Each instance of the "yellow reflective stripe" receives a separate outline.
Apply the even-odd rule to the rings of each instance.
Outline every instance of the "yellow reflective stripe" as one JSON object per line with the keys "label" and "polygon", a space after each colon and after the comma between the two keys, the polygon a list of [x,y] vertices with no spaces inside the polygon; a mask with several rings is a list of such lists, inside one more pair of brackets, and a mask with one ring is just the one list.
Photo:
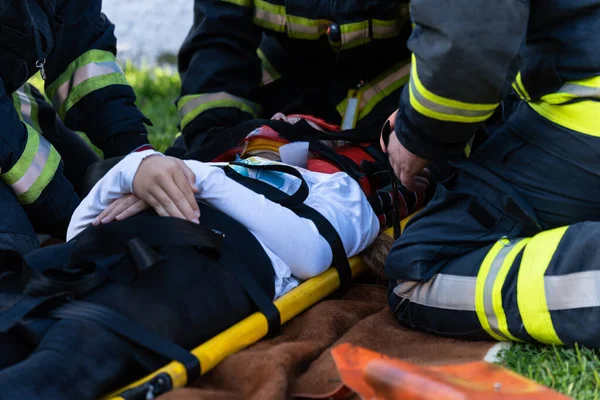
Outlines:
{"label": "yellow reflective stripe", "polygon": [[505,341],[508,339],[500,334],[495,332],[490,326],[486,313],[485,304],[485,286],[487,278],[493,262],[504,248],[504,244],[499,241],[494,244],[484,259],[479,270],[476,283],[475,296],[475,307],[477,316],[482,327],[488,334],[497,340],[501,341]]}
{"label": "yellow reflective stripe", "polygon": [[401,29],[403,25],[403,21],[399,19],[389,20],[384,20],[375,19],[371,20],[372,26],[372,30],[373,38],[378,39],[385,39],[394,37],[399,35]]}
{"label": "yellow reflective stripe", "polygon": [[291,15],[287,15],[286,18],[289,37],[299,39],[304,39],[315,40],[326,34],[331,21],[320,19],[312,19]]}
{"label": "yellow reflective stripe", "polygon": [[57,79],[46,87],[46,93],[49,99],[53,99],[54,98],[59,87],[70,81],[77,69],[88,64],[94,63],[111,62],[116,61],[115,57],[111,52],[100,50],[90,50],[73,61]]}
{"label": "yellow reflective stripe", "polygon": [[281,76],[267,58],[263,51],[259,48],[257,51],[257,54],[261,61],[262,65],[262,77],[261,84],[266,85],[275,81],[281,78]]}
{"label": "yellow reflective stripe", "polygon": [[509,271],[517,256],[523,248],[530,241],[529,237],[516,243],[506,256],[498,272],[493,284],[492,293],[492,302],[493,308],[497,321],[498,331],[512,341],[523,342],[511,334],[508,328],[506,315],[503,308],[502,289]]}
{"label": "yellow reflective stripe", "polygon": [[110,52],[101,50],[90,50],[82,55],[72,62],[58,79],[50,84],[47,89],[47,93],[59,115],[63,120],[67,112],[79,101],[88,94],[96,90],[112,85],[129,85],[119,66],[114,55]]}
{"label": "yellow reflective stripe", "polygon": [[222,1],[234,4],[239,6],[248,7],[252,7],[253,3],[253,0],[220,0]]}
{"label": "yellow reflective stripe", "polygon": [[[359,106],[359,113],[358,120],[362,119],[368,115],[379,102],[408,82],[410,73],[410,64],[405,61],[396,65],[378,76],[374,82],[367,84],[360,89],[357,95],[362,99]],[[345,113],[348,102],[348,98],[346,98],[335,107],[342,117]]]}
{"label": "yellow reflective stripe", "polygon": [[531,100],[531,98],[528,93],[523,84],[522,81],[521,73],[519,71],[513,84],[513,88],[516,88],[519,95],[522,99],[529,101]]}
{"label": "yellow reflective stripe", "polygon": [[577,132],[589,135],[600,137],[600,125],[597,120],[597,117],[600,113],[600,101],[587,99],[600,99],[600,75],[579,80],[566,82],[557,92],[545,95],[538,100],[528,103],[537,113],[549,120],[559,125]]}
{"label": "yellow reflective stripe", "polygon": [[341,37],[341,49],[348,49],[356,47],[367,42],[371,41],[369,34],[369,21],[361,21],[359,22],[344,24],[340,25]]}
{"label": "yellow reflective stripe", "polygon": [[285,32],[286,28],[286,20],[285,7],[282,5],[276,5],[263,0],[255,0],[254,3],[255,8],[254,23],[260,26],[279,32]]}
{"label": "yellow reflective stripe", "polygon": [[13,103],[20,118],[23,122],[33,127],[36,131],[41,132],[41,128],[39,124],[38,115],[38,105],[36,100],[31,92],[31,88],[29,84],[25,84],[13,93]]}
{"label": "yellow reflective stripe", "polygon": [[[25,205],[34,203],[53,178],[59,166],[61,158],[59,154],[53,146],[47,142],[47,157],[41,171],[35,180],[25,192],[17,195],[18,203]],[[44,138],[40,139],[45,142]]]}
{"label": "yellow reflective stripe", "polygon": [[21,109],[22,114],[24,121],[30,124],[37,132],[42,133],[41,126],[40,128],[38,114],[39,116],[39,108],[36,100],[32,93],[30,84],[26,84],[22,87],[24,88],[24,93],[26,96],[29,103],[29,110],[23,109],[24,102],[22,102]]}
{"label": "yellow reflective stripe", "polygon": [[379,102],[408,82],[410,75],[410,63],[406,64],[406,62],[396,65],[391,71],[387,71],[387,77],[384,72],[384,76],[373,83],[364,89],[360,108],[359,119],[366,117]]}
{"label": "yellow reflective stripe", "polygon": [[517,300],[520,314],[525,328],[530,336],[540,342],[547,344],[563,344],[554,329],[546,298],[544,275],[557,248],[568,227],[562,227],[540,233],[533,237],[525,249],[519,270],[517,284]]}
{"label": "yellow reflective stripe", "polygon": [[516,81],[511,84],[513,85],[511,85],[519,97],[520,98],[523,100],[526,100],[526,98],[524,94],[520,91],[520,89],[516,83]]}
{"label": "yellow reflective stripe", "polygon": [[64,119],[68,111],[78,102],[88,94],[94,91],[113,85],[129,85],[129,84],[124,74],[120,72],[115,72],[104,75],[91,78],[86,80],[73,88],[65,102],[61,106],[59,110],[59,114],[62,119]]}
{"label": "yellow reflective stripe", "polygon": [[542,100],[528,103],[535,111],[547,119],[559,125],[577,132],[594,136],[600,137],[600,125],[598,122],[598,115],[600,115],[600,102],[591,100],[575,102],[568,104],[554,105],[548,103]]}
{"label": "yellow reflective stripe", "polygon": [[412,60],[412,66],[409,90],[411,106],[420,113],[430,118],[445,121],[469,123],[481,122],[487,120],[493,113],[499,103],[491,104],[468,103],[443,97],[430,92],[421,82],[418,75],[416,58],[413,53]]}
{"label": "yellow reflective stripe", "polygon": [[240,97],[229,94],[225,92],[220,92],[216,93],[210,93],[204,94],[183,96],[178,103],[178,108],[181,120],[181,130],[194,119],[202,113],[208,110],[216,108],[225,108],[229,107],[239,109],[250,114],[256,118],[260,112],[260,106],[257,104],[244,99]]}
{"label": "yellow reflective stripe", "polygon": [[40,140],[40,135],[29,126],[25,124],[27,131],[27,142],[24,150],[20,157],[10,170],[0,176],[7,185],[12,185],[22,178],[32,163],[37,152]]}
{"label": "yellow reflective stripe", "polygon": [[[312,40],[318,39],[327,33],[328,26],[334,21],[323,19],[314,19],[287,14],[284,5],[277,5],[264,0],[254,0],[254,23],[264,28],[279,32],[287,32],[290,38]],[[398,36],[406,16],[401,13],[395,20],[382,20],[376,19],[344,24],[339,25],[342,36],[341,49],[349,49],[371,41],[369,24],[371,25],[373,38],[380,39],[385,39]],[[246,0],[222,0],[241,5],[246,5]]]}

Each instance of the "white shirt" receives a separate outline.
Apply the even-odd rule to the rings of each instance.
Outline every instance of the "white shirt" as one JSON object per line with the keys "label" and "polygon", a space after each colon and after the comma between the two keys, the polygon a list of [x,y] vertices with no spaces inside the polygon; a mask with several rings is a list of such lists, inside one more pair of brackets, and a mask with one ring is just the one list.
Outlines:
{"label": "white shirt", "polygon": [[[298,285],[300,280],[305,280],[324,272],[332,263],[332,253],[328,243],[320,234],[312,221],[298,216],[288,209],[270,201],[227,177],[222,169],[214,164],[185,160],[186,165],[195,173],[198,190],[196,199],[206,203],[232,217],[245,226],[258,240],[273,264],[275,275],[275,298],[279,297]],[[310,193],[304,203],[313,208],[329,221],[339,234],[348,258],[363,250],[374,241],[379,231],[379,222],[360,187],[353,179],[343,172],[332,174],[317,173],[296,167],[308,185]],[[116,199],[133,192],[132,187],[134,177],[142,160],[148,156],[161,154],[152,150],[129,154],[113,168],[96,184],[74,212],[67,231],[67,240],[70,240],[91,224],[94,219]],[[259,171],[232,166],[242,174],[268,183],[289,194],[293,194],[299,187],[300,179],[286,174],[268,171]],[[254,164],[270,164],[275,162],[255,157],[242,161]]]}

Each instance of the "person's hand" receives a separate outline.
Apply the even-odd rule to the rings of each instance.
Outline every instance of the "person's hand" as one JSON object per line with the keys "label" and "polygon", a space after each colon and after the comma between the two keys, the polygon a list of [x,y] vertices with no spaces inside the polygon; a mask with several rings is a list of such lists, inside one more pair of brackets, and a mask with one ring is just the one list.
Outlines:
{"label": "person's hand", "polygon": [[136,196],[145,202],[161,216],[168,216],[188,220],[195,223],[199,223],[200,212],[194,194],[198,190],[195,183],[195,175],[184,162],[176,158],[165,156],[151,156],[144,159],[140,165],[133,181],[133,191]]}
{"label": "person's hand", "polygon": [[96,217],[92,223],[94,226],[111,222],[115,220],[123,220],[139,213],[151,207],[145,202],[133,194],[128,194],[113,201],[101,214]]}
{"label": "person's hand", "polygon": [[414,192],[425,191],[429,185],[429,172],[426,168],[430,161],[419,157],[407,150],[400,142],[395,132],[395,123],[397,110],[388,119],[391,128],[391,132],[387,146],[382,133],[380,140],[380,144],[383,152],[388,154],[389,161],[396,175],[404,186],[408,189]]}

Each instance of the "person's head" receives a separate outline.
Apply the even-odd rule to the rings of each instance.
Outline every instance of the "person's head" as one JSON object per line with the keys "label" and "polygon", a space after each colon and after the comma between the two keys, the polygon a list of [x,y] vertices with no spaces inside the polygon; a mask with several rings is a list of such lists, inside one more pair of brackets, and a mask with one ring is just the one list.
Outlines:
{"label": "person's head", "polygon": [[394,242],[394,240],[390,235],[385,232],[380,232],[378,236],[373,243],[362,252],[360,256],[367,268],[368,273],[372,275],[376,283],[387,284],[388,280],[385,275],[385,261]]}

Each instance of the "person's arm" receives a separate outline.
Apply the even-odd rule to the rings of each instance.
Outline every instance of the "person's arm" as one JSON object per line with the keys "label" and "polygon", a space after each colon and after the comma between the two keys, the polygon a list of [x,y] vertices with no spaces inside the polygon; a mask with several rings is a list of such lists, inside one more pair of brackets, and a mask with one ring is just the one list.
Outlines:
{"label": "person's arm", "polygon": [[[330,266],[332,261],[332,253],[327,241],[321,236],[312,221],[299,217],[291,211],[273,202],[228,178],[222,169],[195,161],[184,161],[195,175],[196,197],[240,222],[266,246],[290,267],[292,274],[301,279],[307,279],[322,272]],[[67,240],[71,240],[93,222],[95,218],[105,210],[116,200],[130,193],[135,193],[135,187],[140,185],[139,179],[149,180],[144,169],[152,167],[151,162],[157,165],[166,163],[170,157],[158,159],[152,156],[142,169],[141,165],[145,158],[161,153],[149,151],[128,155],[107,173],[93,188],[74,213],[67,234]],[[150,180],[166,180],[154,175]]]}
{"label": "person's arm", "polygon": [[52,54],[45,63],[47,78],[45,83],[46,93],[67,126],[73,130],[85,132],[94,144],[105,152],[105,158],[123,155],[149,143],[145,123],[151,123],[144,116],[135,104],[136,96],[116,60],[116,39],[114,33],[115,26],[101,12],[101,0],[72,0],[59,2],[59,7],[55,12],[64,22],[62,32]]}
{"label": "person's arm", "polygon": [[516,64],[519,50],[526,36],[529,14],[529,2],[525,0],[450,0],[446,1],[426,0],[412,0],[410,8],[414,28],[408,42],[409,49],[413,51],[411,77],[402,94],[395,125],[395,131],[400,142],[405,149],[418,157],[429,160],[454,159],[462,157],[467,143],[484,121],[490,117],[507,92],[517,73]]}
{"label": "person's arm", "polygon": [[182,81],[181,97],[176,101],[180,117],[180,125],[188,150],[193,151],[200,146],[208,129],[215,127],[225,128],[243,121],[258,117],[260,113],[260,106],[253,102],[254,91],[259,87],[261,79],[261,61],[256,53],[261,39],[261,29],[253,23],[254,9],[253,0],[194,0],[194,24],[178,54],[178,66]]}

